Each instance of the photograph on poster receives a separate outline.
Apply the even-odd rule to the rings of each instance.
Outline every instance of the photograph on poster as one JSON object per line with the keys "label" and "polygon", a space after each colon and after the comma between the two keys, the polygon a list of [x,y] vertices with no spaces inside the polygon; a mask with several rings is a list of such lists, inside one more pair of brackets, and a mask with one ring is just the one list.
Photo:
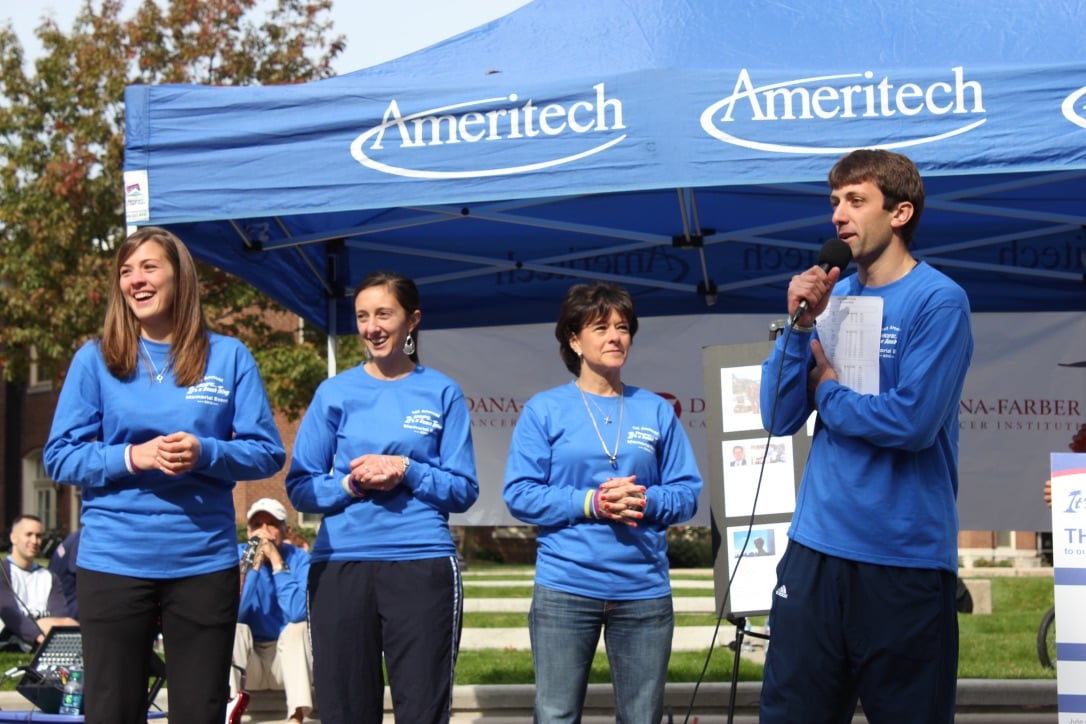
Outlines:
{"label": "photograph on poster", "polygon": [[724,432],[732,432],[762,429],[760,406],[760,390],[761,368],[758,364],[738,367],[721,368],[722,428]]}
{"label": "photograph on poster", "polygon": [[[724,489],[723,495],[725,516],[730,518],[752,514],[763,515],[795,512],[795,472],[793,464],[792,437],[770,438],[767,449],[766,438],[757,438],[726,440],[721,443]],[[762,475],[761,488],[758,488],[759,475]],[[757,492],[757,510],[753,507]]]}
{"label": "photograph on poster", "polygon": [[776,555],[775,531],[771,528],[756,527],[733,532],[732,549],[737,552],[732,556],[737,558],[740,554],[744,557],[759,557],[769,555]]}
{"label": "photograph on poster", "polygon": [[768,611],[771,604],[771,597],[776,578],[776,567],[787,545],[788,522],[776,523],[756,523],[750,529],[746,525],[727,528],[728,559],[734,575],[730,589],[730,611],[746,613]]}

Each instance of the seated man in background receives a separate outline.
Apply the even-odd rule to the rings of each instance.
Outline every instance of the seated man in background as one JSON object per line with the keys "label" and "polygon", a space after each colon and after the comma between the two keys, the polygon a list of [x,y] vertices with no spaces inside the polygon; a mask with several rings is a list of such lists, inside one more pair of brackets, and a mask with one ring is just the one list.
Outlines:
{"label": "seated man in background", "polygon": [[3,630],[0,634],[0,650],[17,650],[29,653],[40,644],[53,626],[74,626],[78,624],[70,615],[61,583],[55,575],[34,560],[41,550],[44,529],[40,519],[32,515],[20,515],[14,519],[10,535],[11,553],[0,565],[3,578],[0,582],[0,619],[3,623]]}
{"label": "seated man in background", "polygon": [[[282,504],[272,498],[263,498],[253,504],[247,514],[249,539],[260,539],[250,571],[242,565],[241,600],[235,638],[231,684],[232,700],[242,690],[279,689],[285,691],[290,722],[302,722],[312,707],[312,655],[307,623],[307,580],[310,561],[308,552],[287,543],[287,511]],[[244,558],[248,545],[240,544],[239,559]]]}

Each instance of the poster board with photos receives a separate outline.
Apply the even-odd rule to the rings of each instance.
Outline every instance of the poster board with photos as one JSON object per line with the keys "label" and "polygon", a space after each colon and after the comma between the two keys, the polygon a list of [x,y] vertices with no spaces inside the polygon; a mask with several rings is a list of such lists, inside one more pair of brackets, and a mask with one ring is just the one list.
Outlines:
{"label": "poster board with photos", "polygon": [[776,569],[787,544],[787,532],[795,508],[796,494],[810,444],[809,425],[791,437],[770,437],[762,425],[760,405],[761,365],[773,349],[771,342],[711,346],[703,348],[706,401],[706,426],[708,437],[707,483],[710,487],[711,520],[714,562],[715,609],[723,619],[769,613]]}

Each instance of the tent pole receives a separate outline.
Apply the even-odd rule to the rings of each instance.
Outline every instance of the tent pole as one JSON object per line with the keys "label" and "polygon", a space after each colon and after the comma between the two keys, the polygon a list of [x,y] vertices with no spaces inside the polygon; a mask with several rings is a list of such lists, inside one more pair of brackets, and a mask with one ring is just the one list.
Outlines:
{"label": "tent pole", "polygon": [[337,328],[336,325],[336,304],[334,298],[329,298],[329,323],[328,327],[330,331],[327,336],[327,374],[328,378],[334,377],[337,372],[337,340],[335,332]]}

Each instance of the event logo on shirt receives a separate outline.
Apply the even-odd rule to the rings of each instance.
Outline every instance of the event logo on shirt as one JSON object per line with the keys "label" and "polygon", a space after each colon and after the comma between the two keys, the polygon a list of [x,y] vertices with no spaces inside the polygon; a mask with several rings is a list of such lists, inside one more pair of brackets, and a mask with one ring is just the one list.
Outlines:
{"label": "event logo on shirt", "polygon": [[201,382],[188,388],[186,394],[186,400],[214,406],[224,405],[229,403],[232,391],[224,387],[225,379],[212,375],[207,375]]}
{"label": "event logo on shirt", "polygon": [[740,70],[731,94],[706,108],[701,117],[702,128],[709,135],[726,143],[767,152],[806,154],[842,154],[863,143],[859,142],[846,147],[825,145],[826,129],[820,121],[837,121],[834,137],[840,143],[841,121],[863,121],[862,130],[870,136],[870,122],[919,116],[963,118],[961,123],[943,128],[937,134],[921,137],[903,138],[877,146],[885,149],[902,148],[935,142],[966,133],[985,123],[982,86],[978,81],[966,80],[963,66],[951,68],[952,78],[924,84],[892,82],[887,75],[876,81],[872,71],[794,79],[757,86],[747,68]]}
{"label": "event logo on shirt", "polygon": [[[405,114],[397,100],[391,100],[383,113],[382,122],[358,136],[351,145],[351,154],[360,164],[379,172],[412,178],[444,180],[501,176],[546,169],[586,158],[612,147],[626,138],[622,102],[606,95],[605,84],[601,82],[591,88],[596,92],[578,101],[537,106],[531,98],[522,103],[516,92],[502,97],[484,98]],[[535,148],[526,144],[546,139],[571,136],[588,138],[584,146],[571,153],[569,143],[560,145],[563,155],[507,167],[476,168],[479,158],[499,158],[495,145]],[[485,152],[475,144],[490,146]]]}
{"label": "event logo on shirt", "polygon": [[1082,128],[1086,128],[1086,87],[1082,87],[1067,97],[1063,102],[1061,108],[1064,117],[1069,121]]}
{"label": "event logo on shirt", "polygon": [[443,427],[441,414],[435,411],[422,409],[415,409],[404,418],[403,429],[415,432],[424,435],[429,435],[441,430]]}
{"label": "event logo on shirt", "polygon": [[632,426],[628,432],[626,440],[626,445],[640,448],[651,453],[655,453],[660,437],[659,431],[653,428],[645,426]]}
{"label": "event logo on shirt", "polygon": [[894,359],[896,355],[898,341],[900,332],[900,328],[892,324],[888,324],[883,328],[881,333],[879,354],[881,359]]}

